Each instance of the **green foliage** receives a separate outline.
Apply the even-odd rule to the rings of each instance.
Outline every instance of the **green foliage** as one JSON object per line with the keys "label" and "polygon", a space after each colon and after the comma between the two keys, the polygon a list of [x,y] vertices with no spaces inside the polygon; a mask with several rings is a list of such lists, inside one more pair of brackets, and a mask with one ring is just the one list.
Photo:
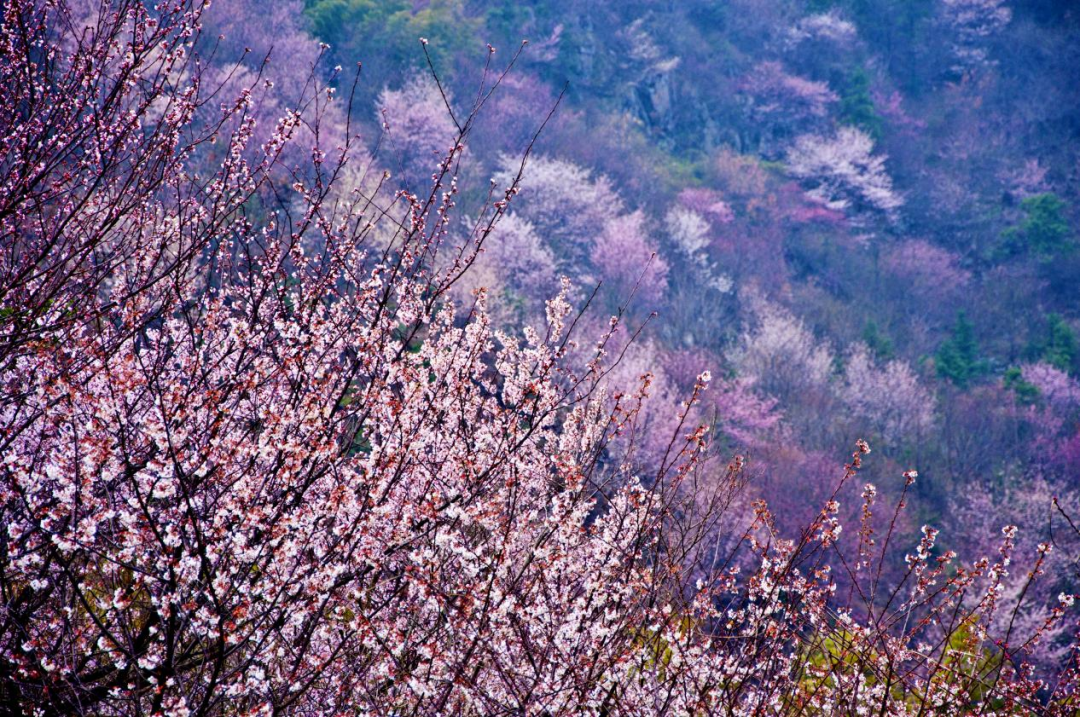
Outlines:
{"label": "green foliage", "polygon": [[893,343],[891,339],[879,329],[877,323],[869,319],[866,323],[862,333],[862,339],[874,354],[878,360],[886,361],[893,358],[895,353]]}
{"label": "green foliage", "polygon": [[364,62],[365,74],[375,82],[364,85],[371,94],[400,77],[402,69],[419,68],[426,64],[419,42],[420,37],[429,39],[427,49],[440,73],[452,74],[454,56],[473,50],[478,62],[483,60],[483,44],[475,40],[481,22],[466,15],[462,0],[434,0],[422,10],[414,11],[414,4],[408,0],[306,0],[306,11],[314,34],[331,45],[338,59],[350,64],[358,60]]}
{"label": "green foliage", "polygon": [[[872,667],[880,661],[880,655],[848,630],[835,629],[827,633],[819,633],[812,636],[805,651],[803,664],[805,671],[799,685],[805,695],[816,695],[839,675],[849,678],[860,673],[866,686],[873,687],[887,679],[889,694],[895,705],[905,705],[913,712],[923,714],[929,705],[925,703],[923,690],[917,689],[899,675],[885,675]],[[987,648],[979,639],[974,619],[969,618],[964,620],[945,637],[939,669],[931,679],[937,683],[948,682],[957,686],[956,695],[966,694],[966,699],[945,705],[934,703],[932,712],[937,715],[947,708],[962,710],[980,705],[999,710],[1003,705],[1000,700],[988,697],[988,688],[994,684],[1002,663],[1001,653]]]}
{"label": "green foliage", "polygon": [[1048,262],[1061,255],[1073,251],[1075,247],[1071,230],[1065,217],[1066,203],[1055,194],[1047,192],[1026,198],[1020,203],[1026,217],[1018,224],[1002,233],[1003,242],[1001,252],[1002,258],[1006,258],[1030,254],[1042,262]]}
{"label": "green foliage", "polygon": [[1073,328],[1068,324],[1060,314],[1051,313],[1046,316],[1046,327],[1041,337],[1034,338],[1027,348],[1026,353],[1030,359],[1044,362],[1064,371],[1075,374],[1080,372],[1080,343]]}
{"label": "green foliage", "polygon": [[985,362],[981,360],[978,343],[974,333],[974,328],[964,312],[960,311],[950,337],[940,345],[935,358],[936,369],[939,376],[962,388],[966,387],[972,380],[985,372]]}
{"label": "green foliage", "polygon": [[870,92],[870,78],[864,67],[858,67],[840,85],[839,117],[841,121],[861,128],[871,134],[875,139],[879,139],[882,131],[882,120],[876,111]]}
{"label": "green foliage", "polygon": [[931,68],[925,60],[925,48],[934,40],[930,37],[938,7],[938,0],[837,0],[833,2],[815,2],[817,6],[837,7],[857,24],[860,36],[882,60],[893,81],[900,85],[905,92],[917,95],[925,91]]}
{"label": "green foliage", "polygon": [[1019,403],[1027,405],[1033,404],[1038,400],[1040,393],[1036,386],[1023,380],[1021,369],[1017,367],[1011,367],[1004,373],[1004,384],[1007,389],[1013,391]]}
{"label": "green foliage", "polygon": [[[634,646],[641,651],[641,671],[656,670],[662,677],[665,673],[674,654],[669,642],[659,631],[651,628],[643,627],[631,630]],[[679,621],[677,631],[679,637],[683,637],[695,628],[694,620],[684,615]]]}
{"label": "green foliage", "polygon": [[855,647],[857,643],[855,636],[847,630],[838,629],[825,636],[809,650],[808,661],[810,666],[831,672],[840,672],[844,674],[851,674],[855,667],[859,665],[860,656]]}
{"label": "green foliage", "polygon": [[964,675],[969,677],[969,681],[966,685],[970,701],[967,706],[982,705],[986,708],[999,709],[1002,705],[999,700],[993,699],[987,701],[988,688],[996,682],[995,674],[1000,670],[1002,662],[1001,654],[990,650],[981,644],[976,632],[973,619],[969,618],[962,621],[960,625],[948,636],[939,679],[945,679],[946,675]]}
{"label": "green foliage", "polygon": [[1053,313],[1048,316],[1048,339],[1043,351],[1043,360],[1052,365],[1064,371],[1075,372],[1080,354],[1076,333],[1063,319],[1060,315]]}
{"label": "green foliage", "polygon": [[[826,633],[819,633],[812,636],[805,651],[803,666],[804,671],[799,686],[805,695],[817,694],[835,680],[837,675],[842,675],[847,679],[859,673],[867,686],[876,686],[883,676],[871,667],[880,659],[876,650],[870,649],[851,632],[839,627]],[[900,680],[890,680],[889,690],[892,700],[913,704],[905,695]]]}

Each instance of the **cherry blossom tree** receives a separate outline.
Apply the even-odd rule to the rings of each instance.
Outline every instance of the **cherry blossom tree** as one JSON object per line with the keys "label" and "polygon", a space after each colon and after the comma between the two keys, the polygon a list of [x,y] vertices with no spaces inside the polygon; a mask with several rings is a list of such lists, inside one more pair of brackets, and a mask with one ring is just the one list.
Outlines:
{"label": "cherry blossom tree", "polygon": [[711,223],[724,225],[734,220],[734,212],[719,192],[705,188],[688,188],[680,191],[678,198],[681,205],[706,217]]}
{"label": "cherry blossom tree", "polygon": [[214,4],[207,8],[202,19],[202,40],[200,52],[214,63],[229,66],[239,63],[253,70],[262,69],[263,78],[272,81],[281,96],[288,102],[294,102],[301,96],[315,66],[319,63],[322,49],[317,41],[305,32],[303,25],[303,3],[296,0],[285,0],[268,5],[250,0],[239,0],[226,4]]}
{"label": "cherry blossom tree", "polygon": [[710,246],[710,232],[713,226],[701,213],[685,206],[677,205],[670,209],[665,217],[666,228],[672,241],[682,254],[696,262],[705,261],[705,250]]}
{"label": "cherry blossom tree", "polygon": [[[771,445],[788,442],[791,437],[786,435],[782,423],[783,413],[776,398],[765,395],[755,387],[753,380],[744,378],[714,378],[700,408],[702,418],[712,426],[725,450],[732,449],[745,453],[748,449],[760,455],[759,451]],[[705,351],[692,349],[670,353],[663,362],[664,371],[680,389],[692,388],[698,366],[721,366],[721,358]]]}
{"label": "cherry blossom tree", "polygon": [[[369,254],[366,209],[323,204],[323,186],[292,185],[305,211],[290,222],[291,202],[259,219],[240,209],[269,173],[250,161],[239,133],[219,176],[204,196],[215,234],[227,237],[155,281],[155,255],[112,267],[76,317],[40,327],[30,341],[6,343],[0,512],[5,529],[1,569],[0,678],[5,706],[15,712],[168,714],[366,709],[378,712],[488,710],[500,703],[530,704],[529,692],[554,710],[599,700],[623,680],[643,648],[632,631],[657,622],[641,613],[621,627],[611,620],[580,647],[530,655],[537,641],[559,645],[575,610],[586,624],[602,613],[616,615],[638,581],[652,593],[667,579],[640,560],[651,521],[669,513],[666,480],[646,488],[627,475],[607,497],[608,512],[583,529],[597,498],[596,456],[614,427],[592,394],[599,362],[579,379],[557,367],[569,307],[561,297],[550,303],[547,336],[529,333],[523,345],[491,333],[482,295],[467,327],[457,327],[453,307],[440,300],[479,251],[506,204],[496,203],[459,260],[430,269],[448,233],[452,182],[428,204],[414,199],[393,249]],[[578,564],[588,543],[593,577],[615,569],[608,598],[558,566]],[[693,466],[701,434],[689,426],[662,475],[683,474]],[[156,212],[162,243],[180,231],[167,198],[149,192],[142,198]],[[630,682],[610,698],[640,710],[658,698]],[[522,664],[527,651],[537,667],[507,684],[505,667]],[[69,280],[58,287],[60,313],[83,288]],[[29,5],[8,7],[9,20],[34,19]],[[305,253],[305,235],[321,234],[320,253]],[[272,140],[284,144],[296,122],[287,118]],[[620,427],[633,424],[637,411],[629,405],[618,413]],[[626,530],[631,550],[610,551]],[[66,219],[76,210],[59,202],[52,208]],[[193,20],[185,17],[172,30],[183,36]],[[525,632],[511,613],[533,617]]]}
{"label": "cherry blossom tree", "polygon": [[447,108],[443,93],[432,78],[425,74],[417,74],[406,81],[402,87],[396,90],[384,89],[378,99],[377,118],[384,131],[386,147],[391,156],[382,160],[394,171],[400,172],[402,180],[413,191],[420,191],[428,185],[442,159],[452,148],[459,131]]}
{"label": "cherry blossom tree", "polygon": [[960,266],[957,255],[923,240],[914,239],[906,241],[889,251],[882,263],[887,272],[893,275],[903,282],[905,289],[929,296],[942,296],[962,290],[971,281],[971,273]]}
{"label": "cherry blossom tree", "polygon": [[[664,368],[663,351],[655,340],[647,339],[632,340],[632,335],[623,334],[611,338],[607,347],[610,352],[609,368],[602,382],[610,397],[612,406],[632,400],[638,413],[636,421],[612,441],[609,451],[618,461],[639,466],[641,470],[655,471],[664,461],[664,457],[680,433],[682,392]],[[694,415],[694,420],[700,422],[700,416]]]}
{"label": "cherry blossom tree", "polygon": [[1057,409],[1064,411],[1080,408],[1080,383],[1059,368],[1044,362],[1038,362],[1021,366],[1021,375],[1023,380],[1036,388],[1040,397]]}
{"label": "cherry blossom tree", "polygon": [[[608,179],[602,175],[594,177],[592,171],[570,162],[541,155],[529,157],[520,186],[520,195],[515,199],[514,212],[532,224],[541,236],[555,247],[561,271],[570,275],[576,274],[584,266],[596,239],[602,235],[609,220],[624,213],[624,205]],[[517,174],[518,165],[513,158],[506,157],[494,178],[497,185],[504,188],[510,185]]]}
{"label": "cherry blossom tree", "polygon": [[779,62],[765,62],[757,65],[739,82],[739,90],[745,96],[750,119],[755,127],[768,129],[771,134],[766,143],[767,152],[778,140],[798,131],[806,131],[812,128],[815,121],[826,117],[830,105],[840,98],[828,88],[827,83],[815,81],[787,73]]}
{"label": "cherry blossom tree", "polygon": [[715,419],[719,430],[734,444],[742,447],[759,448],[776,438],[779,432],[782,415],[776,399],[760,396],[754,389],[754,381],[744,378],[717,382],[710,395],[711,406],[715,408]]}
{"label": "cherry blossom tree", "polygon": [[[303,122],[296,130],[294,138],[285,148],[276,168],[279,172],[304,173],[311,168],[312,148],[316,146],[334,147],[345,141],[346,98],[336,98],[337,87],[348,91],[352,73],[324,67],[327,48],[304,31],[303,2],[287,0],[269,5],[251,0],[237,0],[208,6],[203,16],[200,39],[195,48],[204,63],[202,78],[205,86],[218,88],[218,97],[234,97],[246,87],[253,87],[253,100],[249,112],[255,123],[253,142],[260,146],[269,139],[279,118],[289,109],[317,103],[319,108],[310,107],[307,112],[320,118],[318,127]],[[216,102],[195,113],[196,125],[201,121],[212,123],[220,111]],[[215,153],[203,151],[199,158],[211,165],[220,159]],[[313,93],[312,83],[323,84],[323,74],[330,93]]]}
{"label": "cherry blossom tree", "polygon": [[[705,195],[693,194],[681,198],[680,202],[671,207],[665,215],[664,227],[668,237],[684,267],[677,275],[684,280],[683,284],[691,284],[690,291],[712,290],[724,294],[730,294],[735,284],[730,275],[722,270],[710,256],[714,238],[714,225],[723,225],[734,219],[731,210],[725,203],[717,200],[704,203],[698,201]],[[687,205],[701,206],[701,213]],[[688,277],[692,278],[690,282],[684,281]]]}
{"label": "cherry blossom tree", "polygon": [[796,139],[787,156],[787,168],[791,175],[807,184],[811,194],[830,208],[844,210],[857,215],[867,211],[877,212],[890,219],[895,219],[897,211],[903,203],[902,197],[893,189],[892,181],[885,168],[885,156],[873,154],[874,146],[872,138],[862,130],[852,127],[841,127],[834,136],[804,135]]}
{"label": "cherry blossom tree", "polygon": [[842,401],[858,422],[889,443],[917,440],[926,435],[933,426],[935,401],[933,395],[922,385],[917,376],[906,362],[899,360],[890,361],[883,366],[877,365],[868,347],[862,343],[856,343],[846,354],[843,380],[838,389]]}
{"label": "cherry blossom tree", "polygon": [[903,95],[895,90],[888,94],[880,91],[872,92],[873,109],[889,122],[890,126],[904,135],[911,137],[917,137],[919,133],[927,128],[927,123],[923,120],[910,116],[903,106],[904,100]]}
{"label": "cherry blossom tree", "polygon": [[[995,551],[1003,521],[1018,528],[1016,543],[1021,555],[1038,555],[1042,546],[1049,547],[1043,566],[1046,578],[1029,585],[1030,577],[1026,571],[1015,570],[1004,576],[1001,600],[1011,605],[1021,604],[1018,616],[1011,628],[1023,639],[1037,631],[1045,621],[1047,611],[1075,575],[1075,554],[1080,545],[1080,535],[1071,529],[1065,518],[1080,510],[1080,503],[1072,492],[1063,491],[1043,477],[1033,477],[1020,484],[1012,477],[1002,486],[992,486],[981,483],[973,485],[952,501],[952,508],[970,529],[957,543],[972,554],[989,555]],[[1045,665],[1057,665],[1070,660],[1070,627],[1066,622],[1054,626],[1053,631],[1033,652],[1033,659]],[[1011,611],[1004,610],[996,616],[998,630],[1004,632],[1010,629]]]}
{"label": "cherry blossom tree", "polygon": [[835,7],[827,12],[807,15],[798,20],[785,32],[781,29],[780,43],[790,67],[797,68],[800,74],[819,80],[827,79],[832,82],[850,71],[852,62],[859,62],[860,28]]}
{"label": "cherry blossom tree", "polygon": [[1012,12],[1004,0],[941,0],[941,16],[944,23],[953,33],[952,50],[955,61],[954,69],[962,73],[989,64],[989,54],[986,46],[988,40],[1000,32],[1011,21]]}
{"label": "cherry blossom tree", "polygon": [[[534,75],[517,72],[507,76],[483,113],[478,117],[477,138],[488,151],[496,151],[513,155],[524,151],[536,133],[547,111],[556,105],[558,99],[549,86]],[[551,118],[547,129],[554,130],[564,121],[561,112]],[[535,41],[528,45],[528,59],[536,61],[539,49]],[[557,35],[554,40],[557,48]]]}
{"label": "cherry blossom tree", "polygon": [[460,303],[471,303],[473,291],[482,287],[488,290],[490,315],[500,325],[518,325],[544,318],[544,302],[558,289],[554,257],[549,247],[540,237],[531,223],[514,214],[509,214],[500,221],[485,242],[482,254],[476,258],[468,273],[451,290]]}
{"label": "cherry blossom tree", "polygon": [[621,302],[627,300],[634,291],[640,297],[637,303],[651,308],[657,306],[666,292],[667,263],[657,252],[656,246],[648,235],[645,214],[640,210],[611,219],[607,223],[602,234],[597,238],[591,253],[591,260],[602,278],[610,283],[614,297]]}
{"label": "cherry blossom tree", "polygon": [[[147,198],[184,180],[178,173],[183,159],[207,134],[190,141],[181,133],[203,102],[180,28],[194,28],[202,10],[184,3],[169,4],[153,15],[139,2],[126,2],[96,14],[62,3],[53,6],[30,2],[5,3],[0,40],[4,59],[0,64],[0,101],[7,110],[0,119],[0,257],[0,308],[5,316],[0,334],[0,360],[6,368],[12,353],[89,311],[96,311],[96,296],[112,281],[115,269],[140,259],[151,267],[143,279],[150,283],[161,280],[204,246],[184,228],[165,238],[158,229],[160,218]],[[243,112],[243,102],[220,112],[218,122]],[[70,32],[57,36],[54,29],[67,26]],[[135,294],[145,286],[131,284],[129,291]]]}
{"label": "cherry blossom tree", "polygon": [[818,340],[802,321],[779,305],[759,299],[754,307],[755,321],[742,335],[737,346],[730,357],[741,374],[752,378],[766,393],[783,396],[809,389],[821,389],[829,383],[833,370],[834,356],[828,345]]}
{"label": "cherry blossom tree", "polygon": [[1010,382],[1008,376],[1006,382],[1011,383],[1014,391],[1027,389],[1032,395],[1017,395],[1019,416],[1032,432],[1027,447],[1032,465],[1040,466],[1048,476],[1060,471],[1063,476],[1070,476],[1076,463],[1077,435],[1080,435],[1080,382],[1058,368],[1044,361],[1022,365],[1019,369],[1019,382],[1014,373]]}
{"label": "cherry blossom tree", "polygon": [[836,9],[828,12],[810,15],[799,20],[789,33],[790,42],[797,43],[809,40],[822,40],[839,44],[847,44],[853,42],[857,37],[857,30],[854,24],[842,17]]}

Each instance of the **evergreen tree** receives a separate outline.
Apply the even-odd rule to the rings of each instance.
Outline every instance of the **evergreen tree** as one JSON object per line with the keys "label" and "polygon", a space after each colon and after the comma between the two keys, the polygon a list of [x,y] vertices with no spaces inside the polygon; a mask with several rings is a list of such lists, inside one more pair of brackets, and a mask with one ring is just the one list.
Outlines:
{"label": "evergreen tree", "polygon": [[878,360],[888,360],[894,357],[894,346],[892,340],[881,330],[876,322],[872,320],[868,320],[865,325],[862,335],[862,340],[873,352]]}
{"label": "evergreen tree", "polygon": [[1046,343],[1042,351],[1042,359],[1047,363],[1070,373],[1074,372],[1077,364],[1078,352],[1077,338],[1075,333],[1059,314],[1053,313],[1048,316],[1048,334]]}
{"label": "evergreen tree", "polygon": [[1044,262],[1050,261],[1064,253],[1070,252],[1075,246],[1071,239],[1072,232],[1065,217],[1066,203],[1054,193],[1047,192],[1028,197],[1021,202],[1021,206],[1026,216],[1019,224],[1006,230],[1003,234],[1004,242],[1003,250],[1006,256],[1029,254]]}
{"label": "evergreen tree", "polygon": [[1029,405],[1034,403],[1038,400],[1040,393],[1037,386],[1023,379],[1021,368],[1013,366],[1006,370],[1004,377],[1004,384],[1007,389],[1013,391],[1016,396],[1017,401],[1022,404]]}
{"label": "evergreen tree", "polygon": [[962,388],[967,386],[969,382],[983,372],[984,366],[980,358],[978,342],[974,334],[974,327],[968,319],[964,311],[960,311],[950,337],[939,347],[936,357],[936,368],[939,376],[948,380]]}
{"label": "evergreen tree", "polygon": [[848,76],[842,86],[839,110],[840,119],[844,122],[861,128],[867,132],[876,139],[880,138],[882,127],[882,121],[875,109],[873,100],[870,93],[870,77],[864,67],[858,67]]}

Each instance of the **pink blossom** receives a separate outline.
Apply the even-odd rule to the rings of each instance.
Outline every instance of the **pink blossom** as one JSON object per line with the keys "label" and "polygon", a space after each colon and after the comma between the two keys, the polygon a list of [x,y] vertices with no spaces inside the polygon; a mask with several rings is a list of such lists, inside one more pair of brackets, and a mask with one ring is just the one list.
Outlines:
{"label": "pink blossom", "polygon": [[640,210],[609,220],[593,247],[591,254],[591,260],[604,279],[612,283],[615,293],[625,299],[635,286],[642,302],[653,306],[662,299],[666,289],[667,264],[658,253],[646,230],[644,214]]}
{"label": "pink blossom", "polygon": [[1024,364],[1021,368],[1021,374],[1024,381],[1033,385],[1038,389],[1040,396],[1044,399],[1057,411],[1064,412],[1080,408],[1080,383],[1065,372],[1045,362]]}
{"label": "pink blossom", "polygon": [[458,132],[435,81],[426,75],[419,74],[407,80],[399,90],[384,89],[378,100],[377,120],[386,134],[385,142],[392,155],[382,160],[393,170],[397,169],[403,172],[403,179],[414,186],[426,186],[443,158],[454,147]]}
{"label": "pink blossom", "polygon": [[814,81],[786,73],[779,62],[765,62],[757,65],[739,84],[739,89],[750,98],[755,113],[766,116],[777,115],[794,122],[810,117],[822,117],[827,113],[829,105],[839,100],[837,95],[831,91],[826,83]]}
{"label": "pink blossom", "polygon": [[961,289],[970,282],[971,273],[959,266],[959,260],[957,256],[924,240],[913,239],[904,242],[888,252],[883,261],[884,268],[913,289],[921,293],[936,295],[953,292]]}
{"label": "pink blossom", "polygon": [[708,218],[710,222],[721,225],[729,223],[734,220],[734,213],[731,208],[722,198],[722,194],[714,190],[703,188],[688,188],[681,191],[678,196],[679,201],[683,206]]}
{"label": "pink blossom", "polygon": [[[570,162],[542,156],[532,156],[526,164],[518,195],[514,200],[514,212],[532,224],[540,236],[555,249],[560,270],[569,275],[579,274],[591,253],[593,244],[604,232],[609,220],[623,213],[624,205],[607,177],[594,175],[590,170]],[[493,178],[501,190],[509,187],[518,173],[520,161],[505,156],[502,167]]]}
{"label": "pink blossom", "polygon": [[890,442],[916,440],[928,434],[934,423],[935,400],[932,394],[923,386],[914,372],[906,362],[894,359],[883,366],[877,366],[866,344],[856,343],[845,358],[845,369],[842,383],[838,388],[841,399],[851,412],[884,439]]}
{"label": "pink blossom", "polygon": [[900,92],[895,90],[887,95],[878,91],[873,92],[874,107],[877,112],[889,121],[891,127],[896,128],[907,134],[913,134],[918,130],[923,130],[927,126],[925,121],[910,116],[903,108],[903,97]]}
{"label": "pink blossom", "polygon": [[[453,179],[375,198],[333,186],[352,156],[349,138],[337,154],[315,146],[308,171],[276,171],[303,124],[318,127],[324,104],[286,111],[261,147],[253,147],[252,95],[242,90],[214,127],[199,124],[201,69],[187,51],[197,43],[203,4],[123,2],[89,34],[69,23],[66,4],[8,0],[0,31],[0,105],[22,110],[0,115],[0,285],[5,321],[0,337],[0,531],[0,686],[6,711],[24,714],[600,714],[766,714],[789,708],[848,714],[982,708],[1072,713],[1078,675],[1067,669],[1040,683],[1025,669],[1002,669],[972,693],[969,678],[989,649],[1018,658],[1044,644],[1049,659],[1073,652],[1066,586],[1030,590],[1010,562],[1025,536],[1011,527],[990,559],[962,565],[935,549],[936,528],[916,537],[907,575],[887,586],[881,573],[849,568],[888,556],[843,527],[870,453],[861,439],[842,460],[775,442],[769,458],[795,471],[777,476],[775,501],[807,512],[801,525],[774,517],[767,502],[745,500],[744,455],[722,467],[708,455],[709,427],[698,420],[706,395],[720,385],[703,365],[687,394],[662,370],[663,350],[649,339],[629,340],[620,314],[580,344],[569,279],[545,306],[545,323],[514,335],[494,329],[484,284],[462,312],[451,296],[508,214],[515,184],[463,224],[454,213],[458,187]],[[772,406],[756,391],[767,381],[822,395],[831,378],[832,352],[789,312],[762,300],[733,357],[743,373],[762,382],[725,387],[745,408],[729,411],[739,424],[768,431]],[[493,271],[520,276],[546,264],[547,229],[562,229],[567,246],[583,253],[622,210],[609,186],[579,168],[539,163],[553,190],[503,229],[508,253]],[[422,154],[447,139],[403,105],[397,120]],[[1074,550],[1042,551],[1030,563],[1030,583]],[[572,203],[605,198],[603,209],[583,218]],[[203,150],[208,174],[193,176],[186,161]],[[1063,595],[1050,602],[1020,609],[1023,596]],[[446,169],[461,155],[455,145],[435,165]]]}

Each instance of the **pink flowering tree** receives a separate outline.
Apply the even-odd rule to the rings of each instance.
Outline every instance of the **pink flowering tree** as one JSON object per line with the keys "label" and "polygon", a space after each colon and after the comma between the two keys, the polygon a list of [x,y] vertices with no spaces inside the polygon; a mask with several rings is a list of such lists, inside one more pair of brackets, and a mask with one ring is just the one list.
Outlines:
{"label": "pink flowering tree", "polygon": [[[512,155],[522,152],[528,146],[544,119],[547,111],[556,106],[557,98],[549,86],[536,76],[522,72],[516,72],[506,77],[482,114],[478,116],[476,138],[489,151],[508,153]],[[529,42],[526,59],[535,60],[541,51],[536,42]],[[549,130],[556,130],[565,119],[561,111],[552,117],[548,125]]]}
{"label": "pink flowering tree", "polygon": [[636,303],[650,309],[656,307],[663,299],[666,292],[667,263],[657,252],[657,248],[647,231],[645,215],[640,210],[609,220],[593,247],[590,258],[601,278],[609,284],[609,290],[618,304],[628,299],[633,291],[638,297]]}
{"label": "pink flowering tree", "polygon": [[556,261],[551,250],[538,234],[531,223],[514,214],[508,214],[497,225],[486,240],[481,254],[475,260],[467,273],[453,286],[452,293],[459,302],[469,305],[476,290],[482,288],[487,289],[490,315],[499,326],[519,326],[524,323],[540,324],[543,320],[546,299],[558,290],[559,284],[555,269]]}
{"label": "pink flowering tree", "polygon": [[1080,433],[1080,382],[1060,369],[1045,362],[1028,363],[1020,367],[1019,376],[1022,387],[1014,384],[1014,388],[1029,388],[1036,394],[1030,403],[1022,400],[1017,408],[1023,421],[1033,430],[1033,435],[1029,446],[1034,464],[1042,466],[1048,473],[1060,471],[1068,477],[1077,463],[1077,437]]}
{"label": "pink flowering tree", "polygon": [[762,138],[763,149],[767,155],[775,151],[777,142],[796,132],[807,132],[826,117],[830,106],[840,98],[823,82],[815,81],[787,73],[779,62],[764,62],[755,66],[739,83],[739,91],[744,96],[752,127],[768,132],[768,136]]}
{"label": "pink flowering tree", "polygon": [[[140,259],[153,265],[144,276],[146,283],[162,280],[203,247],[203,243],[178,231],[165,240],[158,231],[159,217],[150,211],[147,198],[185,180],[179,171],[184,157],[209,134],[189,140],[181,134],[199,107],[199,87],[179,29],[195,26],[202,10],[182,3],[168,6],[154,16],[139,2],[122,3],[106,12],[87,14],[82,7],[15,2],[4,4],[1,32],[0,100],[7,109],[0,118],[3,157],[0,161],[0,310],[4,315],[0,338],[0,358],[6,370],[13,354],[57,328],[99,310],[97,297],[116,281],[116,269]],[[219,123],[244,110],[243,103],[219,113]],[[130,284],[128,292],[136,294],[147,286]],[[54,32],[67,24],[72,30],[58,37]]]}
{"label": "pink flowering tree", "polygon": [[[782,423],[783,413],[779,406],[778,400],[765,394],[756,387],[753,380],[745,377],[714,378],[700,405],[700,414],[718,435],[721,449],[744,453],[748,450],[756,453],[767,446],[789,441]],[[701,350],[690,349],[667,353],[662,363],[665,372],[680,390],[684,391],[693,387],[699,366],[717,367],[721,365],[720,357]]]}
{"label": "pink flowering tree", "polygon": [[433,173],[437,173],[440,162],[451,149],[458,134],[458,129],[448,110],[444,96],[434,80],[426,74],[418,74],[408,79],[400,89],[384,89],[377,100],[377,119],[384,132],[383,145],[387,156],[380,156],[381,160],[395,174],[400,174],[400,180],[414,192],[421,191],[430,184]]}
{"label": "pink flowering tree", "polygon": [[[1016,527],[1015,539],[1018,555],[1030,557],[1043,554],[1044,579],[1032,583],[1027,570],[1010,570],[1003,574],[1001,600],[1011,606],[1020,604],[1014,621],[1011,610],[1003,610],[996,618],[998,631],[1004,633],[1010,630],[1023,640],[1039,630],[1059,596],[1069,589],[1068,584],[1075,574],[1074,559],[1080,544],[1080,536],[1065,519],[1080,512],[1080,503],[1074,493],[1043,477],[1031,476],[1021,482],[1011,475],[1000,485],[980,483],[971,486],[953,501],[951,507],[968,529],[959,539],[959,545],[971,554],[990,555],[998,548],[1003,524]],[[1070,660],[1072,626],[1066,622],[1054,625],[1051,632],[1033,651],[1033,660],[1044,665],[1060,665]]]}
{"label": "pink flowering tree", "polygon": [[784,408],[787,422],[802,440],[823,441],[828,439],[829,426],[820,420],[820,416],[837,411],[838,407],[832,385],[836,356],[828,343],[818,339],[806,324],[782,306],[751,295],[748,323],[727,355],[738,376],[751,381],[757,390],[776,398]]}
{"label": "pink flowering tree", "polygon": [[[303,2],[285,0],[268,4],[252,0],[238,0],[209,5],[201,18],[202,30],[195,48],[204,64],[201,74],[202,84],[217,91],[217,96],[195,113],[195,124],[216,124],[222,99],[231,100],[247,88],[251,88],[252,101],[246,113],[255,121],[252,143],[258,147],[269,140],[279,119],[290,109],[301,109],[304,114],[319,117],[318,125],[303,123],[294,131],[293,140],[285,146],[275,168],[280,173],[308,174],[312,167],[313,147],[335,147],[345,141],[348,97],[337,97],[338,90],[349,91],[353,72],[323,67],[328,48],[303,30]],[[228,148],[220,142],[213,152],[204,147],[197,157],[211,172]]]}
{"label": "pink flowering tree", "polygon": [[759,299],[754,307],[754,322],[744,331],[730,357],[741,374],[751,378],[764,390],[770,394],[784,397],[793,396],[806,391],[820,391],[827,388],[833,371],[834,356],[830,347],[817,339],[807,326],[789,311],[778,305]]}
{"label": "pink flowering tree", "polygon": [[960,266],[959,257],[948,251],[923,240],[913,238],[889,250],[882,260],[882,264],[887,274],[894,276],[903,285],[903,290],[917,293],[922,296],[936,298],[953,294],[964,289],[971,280],[971,273]]}
{"label": "pink flowering tree", "polygon": [[[634,404],[638,413],[635,421],[613,439],[608,449],[613,460],[637,466],[642,471],[654,471],[664,463],[665,455],[681,433],[680,424],[683,419],[679,410],[682,394],[677,384],[663,367],[664,351],[655,341],[647,338],[634,340],[634,335],[623,332],[612,337],[604,349],[609,352],[608,367],[602,382],[612,407]],[[701,421],[696,412],[693,418],[695,425]]]}
{"label": "pink flowering tree", "polygon": [[1040,397],[1056,410],[1066,413],[1080,409],[1080,383],[1059,368],[1045,362],[1037,362],[1021,366],[1021,375],[1023,380],[1036,388]]}
{"label": "pink flowering tree", "polygon": [[748,379],[741,378],[718,382],[710,396],[710,403],[706,408],[715,410],[714,417],[717,427],[732,445],[752,449],[761,448],[780,435],[782,413],[778,407],[778,401],[770,397],[764,397],[754,390],[754,382]]}
{"label": "pink flowering tree", "polygon": [[228,3],[213,3],[202,17],[202,53],[211,56],[215,64],[229,66],[239,63],[253,70],[262,69],[263,79],[270,81],[286,102],[294,102],[304,94],[304,89],[323,51],[319,42],[306,33],[303,26],[303,3],[298,0],[284,0],[269,5],[252,0],[235,0]]}
{"label": "pink flowering tree", "polygon": [[678,198],[681,205],[706,217],[711,223],[722,225],[732,222],[735,217],[732,208],[723,198],[722,194],[715,190],[704,188],[688,188],[680,191]]}

